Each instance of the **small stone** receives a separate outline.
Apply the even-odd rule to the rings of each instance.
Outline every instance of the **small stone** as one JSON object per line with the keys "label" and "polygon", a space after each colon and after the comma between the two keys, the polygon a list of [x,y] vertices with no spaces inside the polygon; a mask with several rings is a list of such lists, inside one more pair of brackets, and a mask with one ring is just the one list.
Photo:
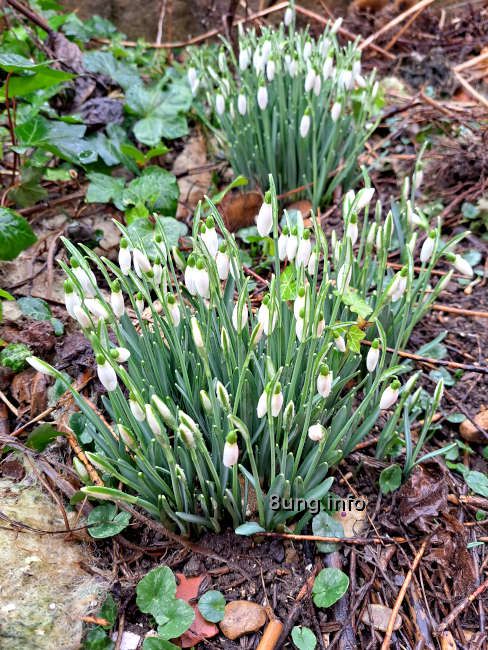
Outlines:
{"label": "small stone", "polygon": [[[139,643],[141,639],[141,636],[132,632],[128,631],[123,631],[120,646],[120,650],[137,650]],[[116,631],[112,636],[112,641],[116,642],[118,637],[118,633]]]}
{"label": "small stone", "polygon": [[[482,434],[470,420],[466,419],[460,424],[460,433],[462,438],[468,442],[477,443],[481,443],[486,442],[485,436]],[[483,429],[488,430],[488,409],[482,409],[474,418],[474,422]]]}
{"label": "small stone", "polygon": [[245,634],[258,631],[266,622],[266,613],[264,607],[258,604],[245,600],[231,601],[226,605],[223,619],[219,624],[222,632],[229,639],[234,640]]}
{"label": "small stone", "polygon": [[[372,625],[377,630],[386,632],[390,618],[393,610],[386,606],[379,604],[370,604],[365,609],[361,618],[363,623],[368,626]],[[398,630],[402,624],[402,620],[399,614],[397,614],[393,628],[394,631]]]}

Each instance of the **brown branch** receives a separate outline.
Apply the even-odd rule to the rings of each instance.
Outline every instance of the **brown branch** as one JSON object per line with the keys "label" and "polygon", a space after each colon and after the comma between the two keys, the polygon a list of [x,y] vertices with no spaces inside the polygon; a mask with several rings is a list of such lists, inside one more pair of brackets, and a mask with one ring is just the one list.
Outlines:
{"label": "brown branch", "polygon": [[476,318],[488,318],[488,312],[465,309],[450,306],[442,304],[434,303],[431,307],[431,309],[438,311],[469,317]]}
{"label": "brown branch", "polygon": [[319,536],[303,534],[295,534],[268,532],[260,532],[255,534],[260,537],[269,537],[281,539],[289,539],[297,541],[307,541],[333,543],[343,543],[358,546],[372,544],[385,544],[396,543],[400,544],[410,542],[413,540],[402,537],[369,537],[371,538],[354,537],[346,538],[327,536]]}
{"label": "brown branch", "polygon": [[460,602],[436,628],[436,635],[441,634],[446,628],[452,624],[462,611],[482,594],[488,587],[488,577],[483,583],[478,586],[475,590]]}

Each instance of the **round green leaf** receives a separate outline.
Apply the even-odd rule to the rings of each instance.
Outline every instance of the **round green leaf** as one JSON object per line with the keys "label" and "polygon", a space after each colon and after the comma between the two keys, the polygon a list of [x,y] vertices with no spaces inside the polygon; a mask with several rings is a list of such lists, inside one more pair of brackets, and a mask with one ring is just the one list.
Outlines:
{"label": "round green leaf", "polygon": [[25,219],[14,211],[7,208],[0,208],[0,260],[13,260],[24,250],[36,242],[37,238],[26,219]]}
{"label": "round green leaf", "polygon": [[115,504],[103,504],[94,508],[90,513],[88,517],[89,531],[90,535],[95,538],[107,538],[118,534],[127,527],[130,521],[130,514],[124,511],[117,513]]}
{"label": "round green leaf", "polygon": [[308,627],[304,626],[295,626],[292,630],[291,634],[294,645],[300,650],[312,650],[316,647],[317,641],[315,634]]}
{"label": "round green leaf", "polygon": [[176,582],[173,573],[169,567],[164,566],[153,569],[144,576],[138,584],[136,590],[137,597],[136,599],[137,605],[142,612],[152,614],[157,620],[164,609],[165,604],[169,601],[174,600],[176,592]]}
{"label": "round green leaf", "polygon": [[349,579],[347,575],[339,569],[333,568],[324,568],[316,577],[312,591],[313,596],[313,600],[316,606],[325,608],[329,607],[338,601],[346,592],[349,586]]}
{"label": "round green leaf", "polygon": [[[329,515],[327,512],[322,511],[313,518],[312,523],[313,534],[317,536],[332,537],[344,537],[344,531],[342,523]],[[320,552],[327,553],[333,552],[338,548],[338,544],[334,543],[321,542],[317,543],[317,547]]]}
{"label": "round green leaf", "polygon": [[222,593],[215,590],[211,590],[202,595],[198,602],[199,611],[206,620],[215,623],[223,620],[226,602]]}
{"label": "round green leaf", "polygon": [[195,613],[192,607],[182,599],[174,599],[170,601],[165,601],[165,605],[160,615],[156,617],[156,621],[159,625],[158,630],[158,635],[167,640],[176,638],[188,630],[192,623],[195,617]]}
{"label": "round green leaf", "polygon": [[382,493],[385,494],[392,492],[399,488],[401,484],[402,475],[402,471],[400,465],[395,464],[386,468],[381,472],[379,482]]}

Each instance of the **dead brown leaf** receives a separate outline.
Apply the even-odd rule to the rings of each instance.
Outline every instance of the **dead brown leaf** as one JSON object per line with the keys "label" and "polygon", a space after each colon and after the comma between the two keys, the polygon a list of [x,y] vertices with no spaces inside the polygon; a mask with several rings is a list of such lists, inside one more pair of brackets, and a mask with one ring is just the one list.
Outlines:
{"label": "dead brown leaf", "polygon": [[400,519],[404,525],[412,524],[425,533],[429,528],[429,519],[438,515],[447,509],[448,488],[444,471],[439,464],[433,462],[417,466],[406,483],[401,488],[398,493]]}

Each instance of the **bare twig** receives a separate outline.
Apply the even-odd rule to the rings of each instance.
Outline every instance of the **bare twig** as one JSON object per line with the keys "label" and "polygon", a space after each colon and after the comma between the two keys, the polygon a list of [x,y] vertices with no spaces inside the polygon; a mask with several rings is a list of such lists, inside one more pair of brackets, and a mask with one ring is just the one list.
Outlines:
{"label": "bare twig", "polygon": [[442,633],[446,628],[450,626],[459,615],[465,609],[485,591],[488,589],[488,577],[483,583],[478,586],[475,590],[460,602],[436,628],[436,634],[438,635]]}

